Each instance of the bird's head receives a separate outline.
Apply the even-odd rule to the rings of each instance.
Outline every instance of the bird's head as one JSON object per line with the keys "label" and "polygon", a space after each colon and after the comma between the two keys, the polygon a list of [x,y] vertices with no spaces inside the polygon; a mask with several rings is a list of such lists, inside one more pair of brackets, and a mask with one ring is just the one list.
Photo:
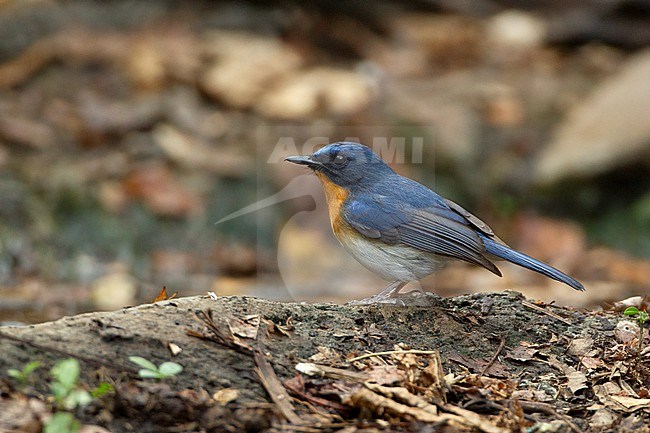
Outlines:
{"label": "bird's head", "polygon": [[297,164],[307,166],[320,176],[324,176],[328,180],[337,185],[349,188],[372,184],[389,174],[394,172],[383,160],[368,147],[357,143],[349,142],[338,142],[327,145],[308,156],[291,156],[284,160]]}

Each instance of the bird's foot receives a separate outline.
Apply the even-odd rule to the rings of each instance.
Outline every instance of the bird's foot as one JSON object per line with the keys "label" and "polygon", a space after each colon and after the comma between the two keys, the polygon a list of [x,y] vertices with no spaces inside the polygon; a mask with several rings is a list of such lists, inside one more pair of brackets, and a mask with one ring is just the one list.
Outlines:
{"label": "bird's foot", "polygon": [[379,303],[385,304],[404,305],[397,302],[399,292],[408,282],[397,280],[399,281],[395,281],[379,293],[371,297],[360,300],[354,300],[347,303],[349,305],[367,305]]}
{"label": "bird's foot", "polygon": [[353,300],[346,303],[346,305],[355,306],[363,305],[382,304],[395,305],[400,306],[404,306],[404,304],[399,297],[383,296],[379,296],[382,294],[378,294],[373,296],[359,300]]}
{"label": "bird's foot", "polygon": [[440,298],[440,296],[430,292],[425,292],[420,289],[416,289],[406,293],[398,293],[384,294],[384,292],[378,294],[361,300],[354,300],[346,303],[346,305],[356,306],[363,305],[370,305],[377,304],[399,306],[431,306],[437,304]]}

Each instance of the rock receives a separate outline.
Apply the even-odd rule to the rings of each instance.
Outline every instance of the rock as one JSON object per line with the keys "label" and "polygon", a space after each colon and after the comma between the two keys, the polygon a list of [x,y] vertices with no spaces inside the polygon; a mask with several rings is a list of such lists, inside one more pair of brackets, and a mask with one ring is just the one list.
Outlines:
{"label": "rock", "polygon": [[141,90],[157,90],[163,88],[167,73],[165,63],[164,52],[156,47],[154,38],[138,37],[127,56],[126,68],[132,81],[135,83],[137,88]]}
{"label": "rock", "polygon": [[300,119],[313,115],[321,108],[329,114],[342,115],[352,114],[366,107],[372,99],[370,82],[360,73],[342,69],[327,67],[317,67],[305,70],[301,69],[303,60],[299,53],[290,46],[275,38],[258,36],[242,32],[220,31],[213,32],[206,50],[207,55],[214,58],[213,64],[207,68],[200,81],[201,87],[211,96],[234,108],[243,109],[253,109],[266,116],[282,119]]}
{"label": "rock", "polygon": [[558,128],[552,141],[540,156],[535,178],[537,183],[546,184],[559,181],[568,177],[589,177],[605,172],[630,161],[646,158],[650,155],[650,124],[647,120],[650,116],[650,50],[645,50],[630,59],[621,69],[619,74],[606,81],[572,111],[567,118]]}
{"label": "rock", "polygon": [[117,264],[111,272],[103,276],[96,279],[92,284],[92,297],[94,305],[100,310],[113,310],[125,307],[135,303],[135,297],[137,289],[136,285],[136,281],[127,271],[125,266]]}
{"label": "rock", "polygon": [[525,49],[540,46],[545,38],[546,28],[544,21],[537,17],[527,12],[515,10],[506,10],[490,18],[487,25],[488,39],[493,43],[505,47]]}
{"label": "rock", "polygon": [[361,74],[346,70],[328,67],[317,67],[286,78],[280,86],[264,95],[256,108],[261,114],[271,117],[285,119],[299,119],[315,114],[320,107],[329,114],[342,115],[348,115],[360,111],[368,105],[372,98],[371,87]]}
{"label": "rock", "polygon": [[214,64],[207,69],[200,80],[201,87],[211,96],[235,108],[247,108],[254,106],[259,96],[276,83],[301,66],[302,59],[298,53],[289,46],[274,38],[259,36],[248,33],[228,31],[213,31],[206,47],[206,54],[214,58]]}

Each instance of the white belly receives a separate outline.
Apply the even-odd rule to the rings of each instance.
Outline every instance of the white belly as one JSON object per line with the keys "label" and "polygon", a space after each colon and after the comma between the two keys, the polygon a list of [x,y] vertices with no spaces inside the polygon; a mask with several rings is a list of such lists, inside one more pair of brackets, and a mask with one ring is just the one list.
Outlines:
{"label": "white belly", "polygon": [[441,268],[447,263],[448,258],[428,253],[415,254],[412,248],[400,245],[387,245],[377,241],[371,241],[364,238],[347,236],[345,240],[339,239],[342,245],[357,261],[380,277],[388,281],[410,281],[419,280]]}

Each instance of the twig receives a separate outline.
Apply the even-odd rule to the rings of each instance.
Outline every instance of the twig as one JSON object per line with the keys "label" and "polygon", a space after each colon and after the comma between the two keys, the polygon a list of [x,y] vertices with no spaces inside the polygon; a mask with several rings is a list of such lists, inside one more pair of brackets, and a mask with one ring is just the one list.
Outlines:
{"label": "twig", "polygon": [[443,411],[448,412],[462,418],[465,424],[487,433],[500,433],[510,431],[506,429],[493,424],[485,418],[474,412],[451,404],[447,404],[439,402],[436,402],[436,406]]}
{"label": "twig", "polygon": [[576,433],[584,433],[575,423],[574,424],[568,416],[558,413],[552,405],[547,403],[541,402],[537,402],[525,400],[518,400],[519,403],[524,410],[530,410],[543,412],[559,418],[566,422],[569,427]]}
{"label": "twig", "polygon": [[248,355],[252,355],[254,351],[253,347],[233,335],[229,327],[227,328],[216,323],[212,317],[212,311],[209,307],[207,310],[197,312],[196,315],[198,319],[209,328],[213,335],[209,336],[191,329],[187,330],[186,334],[197,338],[206,339],[217,343],[227,347],[239,353]]}
{"label": "twig", "polygon": [[291,398],[275,373],[271,364],[261,352],[256,350],[254,353],[254,358],[256,367],[255,371],[261,383],[267,392],[271,399],[276,405],[284,417],[292,424],[298,425],[302,424],[302,420],[295,412],[291,403]]}
{"label": "twig", "polygon": [[523,300],[522,302],[521,300],[522,305],[526,307],[536,311],[554,318],[560,321],[565,324],[570,325],[574,324],[572,322],[564,318],[553,312],[540,307],[527,301]]}
{"label": "twig", "polygon": [[339,379],[361,382],[368,380],[369,376],[364,373],[356,372],[344,369],[311,363],[298,363],[295,367],[298,371],[309,376],[317,376],[335,379]]}
{"label": "twig", "polygon": [[396,354],[435,354],[437,350],[422,350],[412,349],[410,350],[395,350],[379,352],[369,353],[348,359],[347,358],[347,362],[353,362],[370,357],[381,356]]}
{"label": "twig", "polygon": [[396,402],[392,398],[381,395],[368,388],[360,388],[354,392],[348,397],[344,398],[343,402],[354,407],[368,409],[378,414],[388,414],[394,416],[407,416],[426,423],[447,423],[453,416],[432,413],[419,408]]}
{"label": "twig", "polygon": [[285,425],[281,426],[281,431],[285,432],[289,432],[293,431],[297,432],[314,433],[319,433],[323,431],[323,429],[321,428],[304,426],[294,425]]}
{"label": "twig", "polygon": [[342,429],[345,427],[354,426],[354,423],[344,422],[338,422],[334,423],[321,423],[317,424],[317,427],[313,427],[292,425],[281,425],[280,428],[282,432],[288,431],[309,432],[322,432],[326,429]]}
{"label": "twig", "polygon": [[487,364],[484,366],[479,375],[484,376],[485,374],[496,360],[498,356],[504,347],[505,343],[505,339],[502,337],[500,337],[500,342],[498,347],[494,354]]}
{"label": "twig", "polygon": [[[287,390],[301,398],[297,400],[304,404],[307,403],[311,405],[315,404],[340,412],[346,411],[350,408],[337,402],[325,399],[320,397],[314,396],[300,389],[292,384],[291,381],[285,381],[284,386]],[[328,413],[327,416],[331,417],[331,414]]]}

